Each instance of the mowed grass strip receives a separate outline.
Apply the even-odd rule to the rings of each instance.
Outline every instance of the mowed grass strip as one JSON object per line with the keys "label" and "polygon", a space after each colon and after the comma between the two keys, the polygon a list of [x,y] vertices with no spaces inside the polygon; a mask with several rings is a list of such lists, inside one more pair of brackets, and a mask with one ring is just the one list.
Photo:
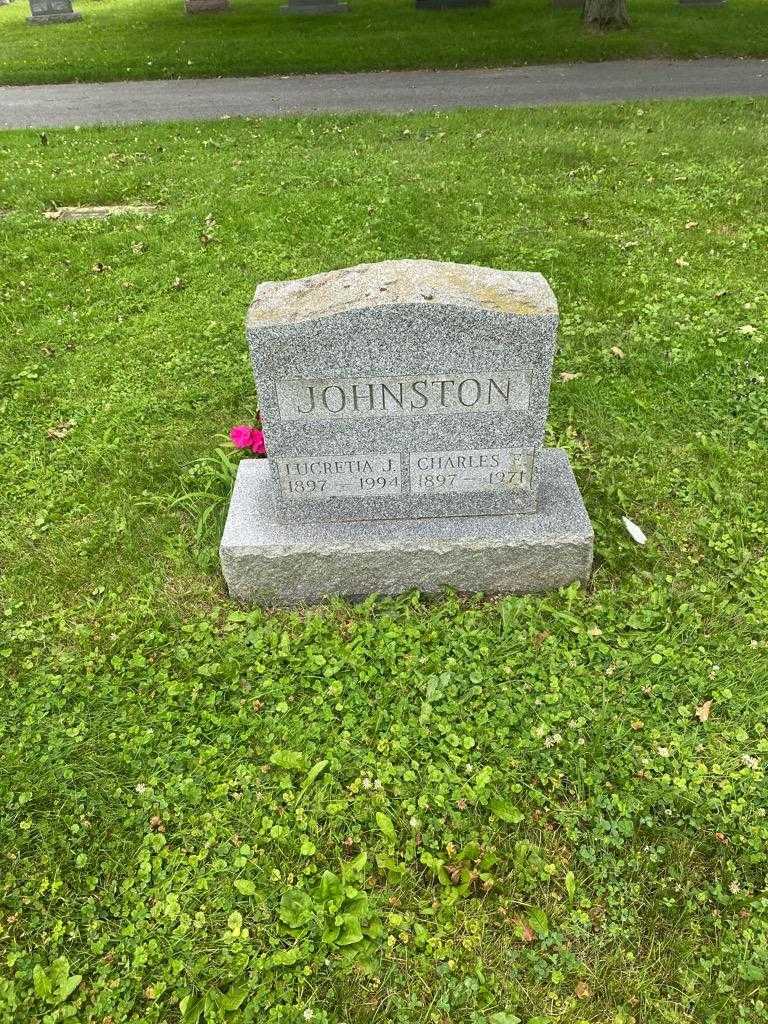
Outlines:
{"label": "mowed grass strip", "polygon": [[279,0],[233,0],[230,12],[189,16],[184,13],[183,0],[74,0],[84,20],[71,24],[27,26],[25,19],[29,12],[27,0],[19,0],[0,9],[0,84],[14,84],[361,71],[393,69],[494,66],[637,57],[764,56],[768,51],[768,7],[763,0],[734,0],[715,8],[682,7],[676,0],[631,0],[632,29],[615,33],[590,33],[582,27],[579,10],[553,10],[549,0],[494,0],[488,8],[441,11],[416,11],[410,0],[354,0],[344,16],[288,17],[281,14]]}
{"label": "mowed grass strip", "polygon": [[[156,1022],[418,1022],[468,1024],[763,1022],[768,950],[766,783],[767,596],[765,180],[768,102],[725,101],[466,114],[229,122],[163,127],[2,134],[0,143],[0,402],[0,586],[2,936],[0,1019]],[[257,282],[390,257],[426,257],[542,271],[561,300],[562,326],[553,382],[548,444],[567,447],[597,531],[596,573],[590,587],[526,599],[409,596],[297,613],[237,610],[224,596],[215,547],[236,460],[223,438],[232,423],[253,421],[256,404],[243,337],[243,314]],[[46,208],[158,203],[155,215],[66,222],[45,219]],[[622,514],[640,524],[650,540],[641,548],[624,532]]]}

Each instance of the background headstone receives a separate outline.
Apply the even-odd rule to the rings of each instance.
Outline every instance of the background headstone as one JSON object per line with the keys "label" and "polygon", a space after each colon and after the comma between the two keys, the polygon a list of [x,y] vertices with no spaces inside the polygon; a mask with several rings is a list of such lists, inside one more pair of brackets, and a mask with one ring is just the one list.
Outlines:
{"label": "background headstone", "polygon": [[31,16],[26,19],[29,24],[41,24],[74,21],[81,20],[82,16],[79,12],[73,11],[72,0],[29,0],[30,4]]}
{"label": "background headstone", "polygon": [[230,0],[185,0],[185,10],[187,14],[210,13],[226,11],[230,10]]}
{"label": "background headstone", "polygon": [[415,9],[424,9],[439,10],[452,8],[475,7],[480,7],[489,6],[491,0],[415,0]]}
{"label": "background headstone", "polygon": [[356,267],[296,281],[260,285],[248,314],[247,330],[269,461],[244,460],[240,467],[221,550],[223,570],[232,594],[243,599],[286,604],[317,601],[327,594],[395,593],[412,588],[432,590],[447,582],[460,589],[517,592],[547,589],[589,574],[593,535],[565,454],[543,448],[558,313],[556,299],[542,275],[406,259]]}
{"label": "background headstone", "polygon": [[311,15],[324,14],[347,13],[349,9],[348,3],[343,0],[308,0],[288,0],[287,4],[280,6],[281,13],[292,15]]}

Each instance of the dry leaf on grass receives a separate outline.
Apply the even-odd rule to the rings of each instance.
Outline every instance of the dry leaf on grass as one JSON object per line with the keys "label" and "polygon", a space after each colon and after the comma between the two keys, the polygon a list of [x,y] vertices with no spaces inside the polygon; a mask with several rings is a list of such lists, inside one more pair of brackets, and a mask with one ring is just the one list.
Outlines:
{"label": "dry leaf on grass", "polygon": [[706,701],[695,710],[695,715],[701,723],[705,722],[709,719],[713,702],[711,699]]}
{"label": "dry leaf on grass", "polygon": [[566,372],[561,372],[559,376],[561,381],[568,382],[582,377],[582,374],[577,372],[572,372],[564,371]]}
{"label": "dry leaf on grass", "polygon": [[75,426],[75,422],[71,420],[63,421],[52,427],[48,428],[46,432],[47,437],[52,440],[61,440],[65,438]]}

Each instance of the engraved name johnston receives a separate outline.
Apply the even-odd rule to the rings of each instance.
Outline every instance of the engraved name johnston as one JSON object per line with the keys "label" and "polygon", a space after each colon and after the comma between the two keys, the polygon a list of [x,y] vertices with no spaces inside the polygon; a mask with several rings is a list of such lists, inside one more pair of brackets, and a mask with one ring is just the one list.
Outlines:
{"label": "engraved name johnston", "polygon": [[528,371],[517,369],[478,373],[425,374],[417,377],[385,378],[301,380],[288,381],[277,385],[277,395],[281,416],[285,420],[378,417],[432,415],[451,415],[464,412],[523,410],[528,408],[530,397],[530,375]]}

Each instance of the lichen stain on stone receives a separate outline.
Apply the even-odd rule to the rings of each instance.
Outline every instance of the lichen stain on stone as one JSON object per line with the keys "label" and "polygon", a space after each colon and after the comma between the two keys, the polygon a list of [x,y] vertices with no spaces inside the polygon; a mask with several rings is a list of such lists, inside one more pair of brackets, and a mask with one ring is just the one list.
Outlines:
{"label": "lichen stain on stone", "polygon": [[[434,305],[482,308],[492,312],[525,316],[539,316],[556,311],[547,303],[547,293],[528,278],[517,289],[512,282],[516,273],[472,266],[423,260],[402,260],[360,265],[356,267],[333,271],[298,280],[266,283],[258,288],[248,315],[249,323],[293,323],[323,318],[355,309],[402,305]],[[498,278],[500,283],[490,282],[489,278]]]}

